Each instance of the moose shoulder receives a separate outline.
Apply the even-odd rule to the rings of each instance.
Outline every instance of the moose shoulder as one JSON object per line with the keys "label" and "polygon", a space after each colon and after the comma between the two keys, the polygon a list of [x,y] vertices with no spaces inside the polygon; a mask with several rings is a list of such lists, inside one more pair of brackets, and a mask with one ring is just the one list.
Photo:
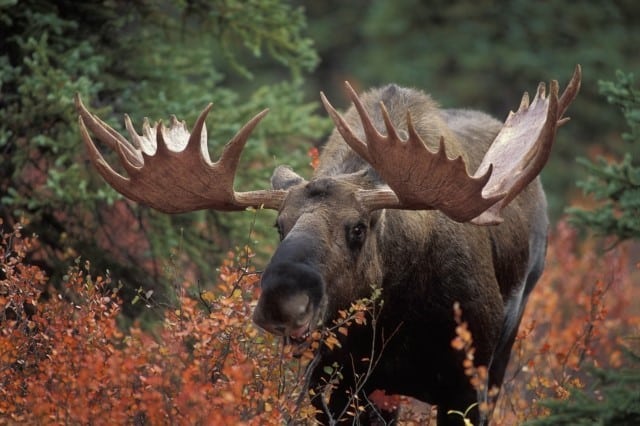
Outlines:
{"label": "moose shoulder", "polygon": [[[262,292],[254,313],[254,322],[269,332],[287,337],[292,344],[303,344],[314,329],[327,325],[354,300],[370,296],[373,286],[381,288],[384,304],[373,327],[354,327],[343,339],[341,348],[321,350],[319,361],[311,367],[312,402],[318,409],[318,421],[323,424],[392,421],[395,413],[379,412],[370,406],[354,420],[350,405],[356,395],[363,399],[375,389],[411,396],[438,406],[438,425],[461,423],[460,417],[447,415],[448,410],[464,411],[479,399],[463,370],[460,356],[449,344],[455,335],[453,304],[459,302],[474,338],[476,364],[489,367],[489,386],[500,387],[528,295],[543,271],[548,223],[545,198],[537,175],[546,164],[557,128],[567,120],[562,116],[577,94],[581,78],[579,65],[561,97],[555,80],[550,83],[549,94],[541,83],[531,104],[526,93],[517,112],[511,113],[504,124],[476,110],[441,110],[429,96],[419,91],[391,85],[359,95],[346,85],[354,106],[341,116],[321,94],[323,103],[337,126],[324,149],[314,176],[308,181],[282,165],[274,171],[271,190],[234,192],[233,179],[244,143],[265,112],[255,115],[226,146],[219,161],[210,162],[204,121],[210,106],[203,111],[190,134],[183,123],[172,120],[169,128],[145,124],[142,136],[137,134],[126,117],[131,143],[87,110],[77,98],[81,132],[93,163],[110,185],[129,198],[170,214],[207,208],[227,211],[242,210],[251,206],[278,210],[277,226],[282,240],[261,278]],[[106,162],[89,136],[89,130],[117,153],[128,178],[116,173]],[[327,365],[337,365],[342,377],[326,400]],[[475,425],[486,420],[476,409],[470,413]],[[354,386],[366,374],[364,386]],[[370,361],[373,348],[377,362]]]}

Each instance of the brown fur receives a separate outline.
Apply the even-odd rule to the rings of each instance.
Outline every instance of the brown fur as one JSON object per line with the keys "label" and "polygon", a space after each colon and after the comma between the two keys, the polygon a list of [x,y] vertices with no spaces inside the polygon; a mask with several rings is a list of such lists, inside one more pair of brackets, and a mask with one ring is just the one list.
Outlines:
{"label": "brown fur", "polygon": [[[445,415],[450,408],[463,411],[477,399],[461,367],[461,357],[449,345],[454,335],[453,304],[459,301],[474,338],[477,364],[490,366],[491,384],[500,385],[527,296],[542,271],[547,233],[546,202],[539,181],[535,180],[504,211],[504,223],[498,226],[484,227],[454,222],[438,211],[385,210],[371,212],[354,197],[356,190],[384,185],[371,167],[349,148],[335,130],[324,149],[315,176],[307,182],[286,168],[277,169],[272,180],[274,187],[291,189],[279,213],[278,226],[284,238],[263,276],[263,293],[256,309],[255,321],[270,331],[285,334],[308,321],[328,323],[354,300],[371,294],[371,285],[382,286],[384,303],[374,334],[370,327],[355,327],[342,342],[342,348],[326,352],[312,376],[312,386],[320,388],[326,379],[322,367],[337,362],[344,376],[329,403],[330,417],[335,418],[347,402],[346,391],[353,387],[356,375],[363,373],[368,365],[358,360],[370,357],[371,345],[375,343],[380,359],[363,389],[365,394],[377,389],[408,395],[439,406],[438,425],[459,424],[460,418]],[[449,157],[462,156],[470,172],[474,172],[502,123],[478,111],[441,110],[431,98],[421,92],[392,85],[363,94],[362,100],[381,133],[385,130],[378,104],[384,102],[397,129],[406,129],[406,113],[410,112],[417,130],[428,146],[435,149],[440,138],[444,136]],[[352,107],[344,116],[353,130],[362,137],[360,119]],[[376,415],[369,412],[359,420],[365,423]],[[319,415],[320,422],[329,423],[329,415]],[[314,403],[324,412],[324,407],[316,396]],[[299,300],[310,300],[309,306],[299,306]]]}

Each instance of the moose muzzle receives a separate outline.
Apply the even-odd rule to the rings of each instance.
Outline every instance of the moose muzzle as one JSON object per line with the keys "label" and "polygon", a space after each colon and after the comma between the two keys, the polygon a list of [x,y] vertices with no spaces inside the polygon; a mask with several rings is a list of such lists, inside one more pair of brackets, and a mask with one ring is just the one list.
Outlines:
{"label": "moose muzzle", "polygon": [[260,327],[273,334],[287,337],[296,342],[304,341],[310,332],[316,325],[320,316],[320,308],[324,290],[323,280],[314,263],[317,258],[308,238],[301,236],[297,238],[291,235],[281,243],[262,276],[261,284],[262,292],[253,316],[254,323]]}

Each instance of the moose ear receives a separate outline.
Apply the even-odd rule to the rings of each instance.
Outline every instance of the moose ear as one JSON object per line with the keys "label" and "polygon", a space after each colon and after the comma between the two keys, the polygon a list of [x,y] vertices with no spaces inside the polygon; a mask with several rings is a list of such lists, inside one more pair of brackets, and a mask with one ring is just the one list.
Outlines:
{"label": "moose ear", "polygon": [[278,166],[274,171],[271,179],[271,183],[272,189],[277,190],[286,190],[295,185],[305,182],[305,179],[300,176],[293,171],[290,167],[286,166]]}

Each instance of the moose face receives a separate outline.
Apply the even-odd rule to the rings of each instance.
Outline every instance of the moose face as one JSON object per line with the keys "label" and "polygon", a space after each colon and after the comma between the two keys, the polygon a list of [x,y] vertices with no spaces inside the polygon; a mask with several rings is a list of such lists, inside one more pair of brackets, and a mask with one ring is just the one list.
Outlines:
{"label": "moose face", "polygon": [[[348,307],[351,302],[369,294],[372,284],[378,283],[381,278],[377,248],[376,232],[380,212],[370,213],[358,200],[355,195],[360,186],[355,182],[356,176],[349,176],[342,178],[319,178],[308,182],[300,178],[288,181],[291,186],[278,216],[276,225],[282,240],[265,271],[261,280],[262,292],[253,316],[255,323],[271,333],[288,337],[294,342],[301,343],[319,325],[335,317],[338,310]],[[279,184],[276,171],[274,178],[275,186]]]}

